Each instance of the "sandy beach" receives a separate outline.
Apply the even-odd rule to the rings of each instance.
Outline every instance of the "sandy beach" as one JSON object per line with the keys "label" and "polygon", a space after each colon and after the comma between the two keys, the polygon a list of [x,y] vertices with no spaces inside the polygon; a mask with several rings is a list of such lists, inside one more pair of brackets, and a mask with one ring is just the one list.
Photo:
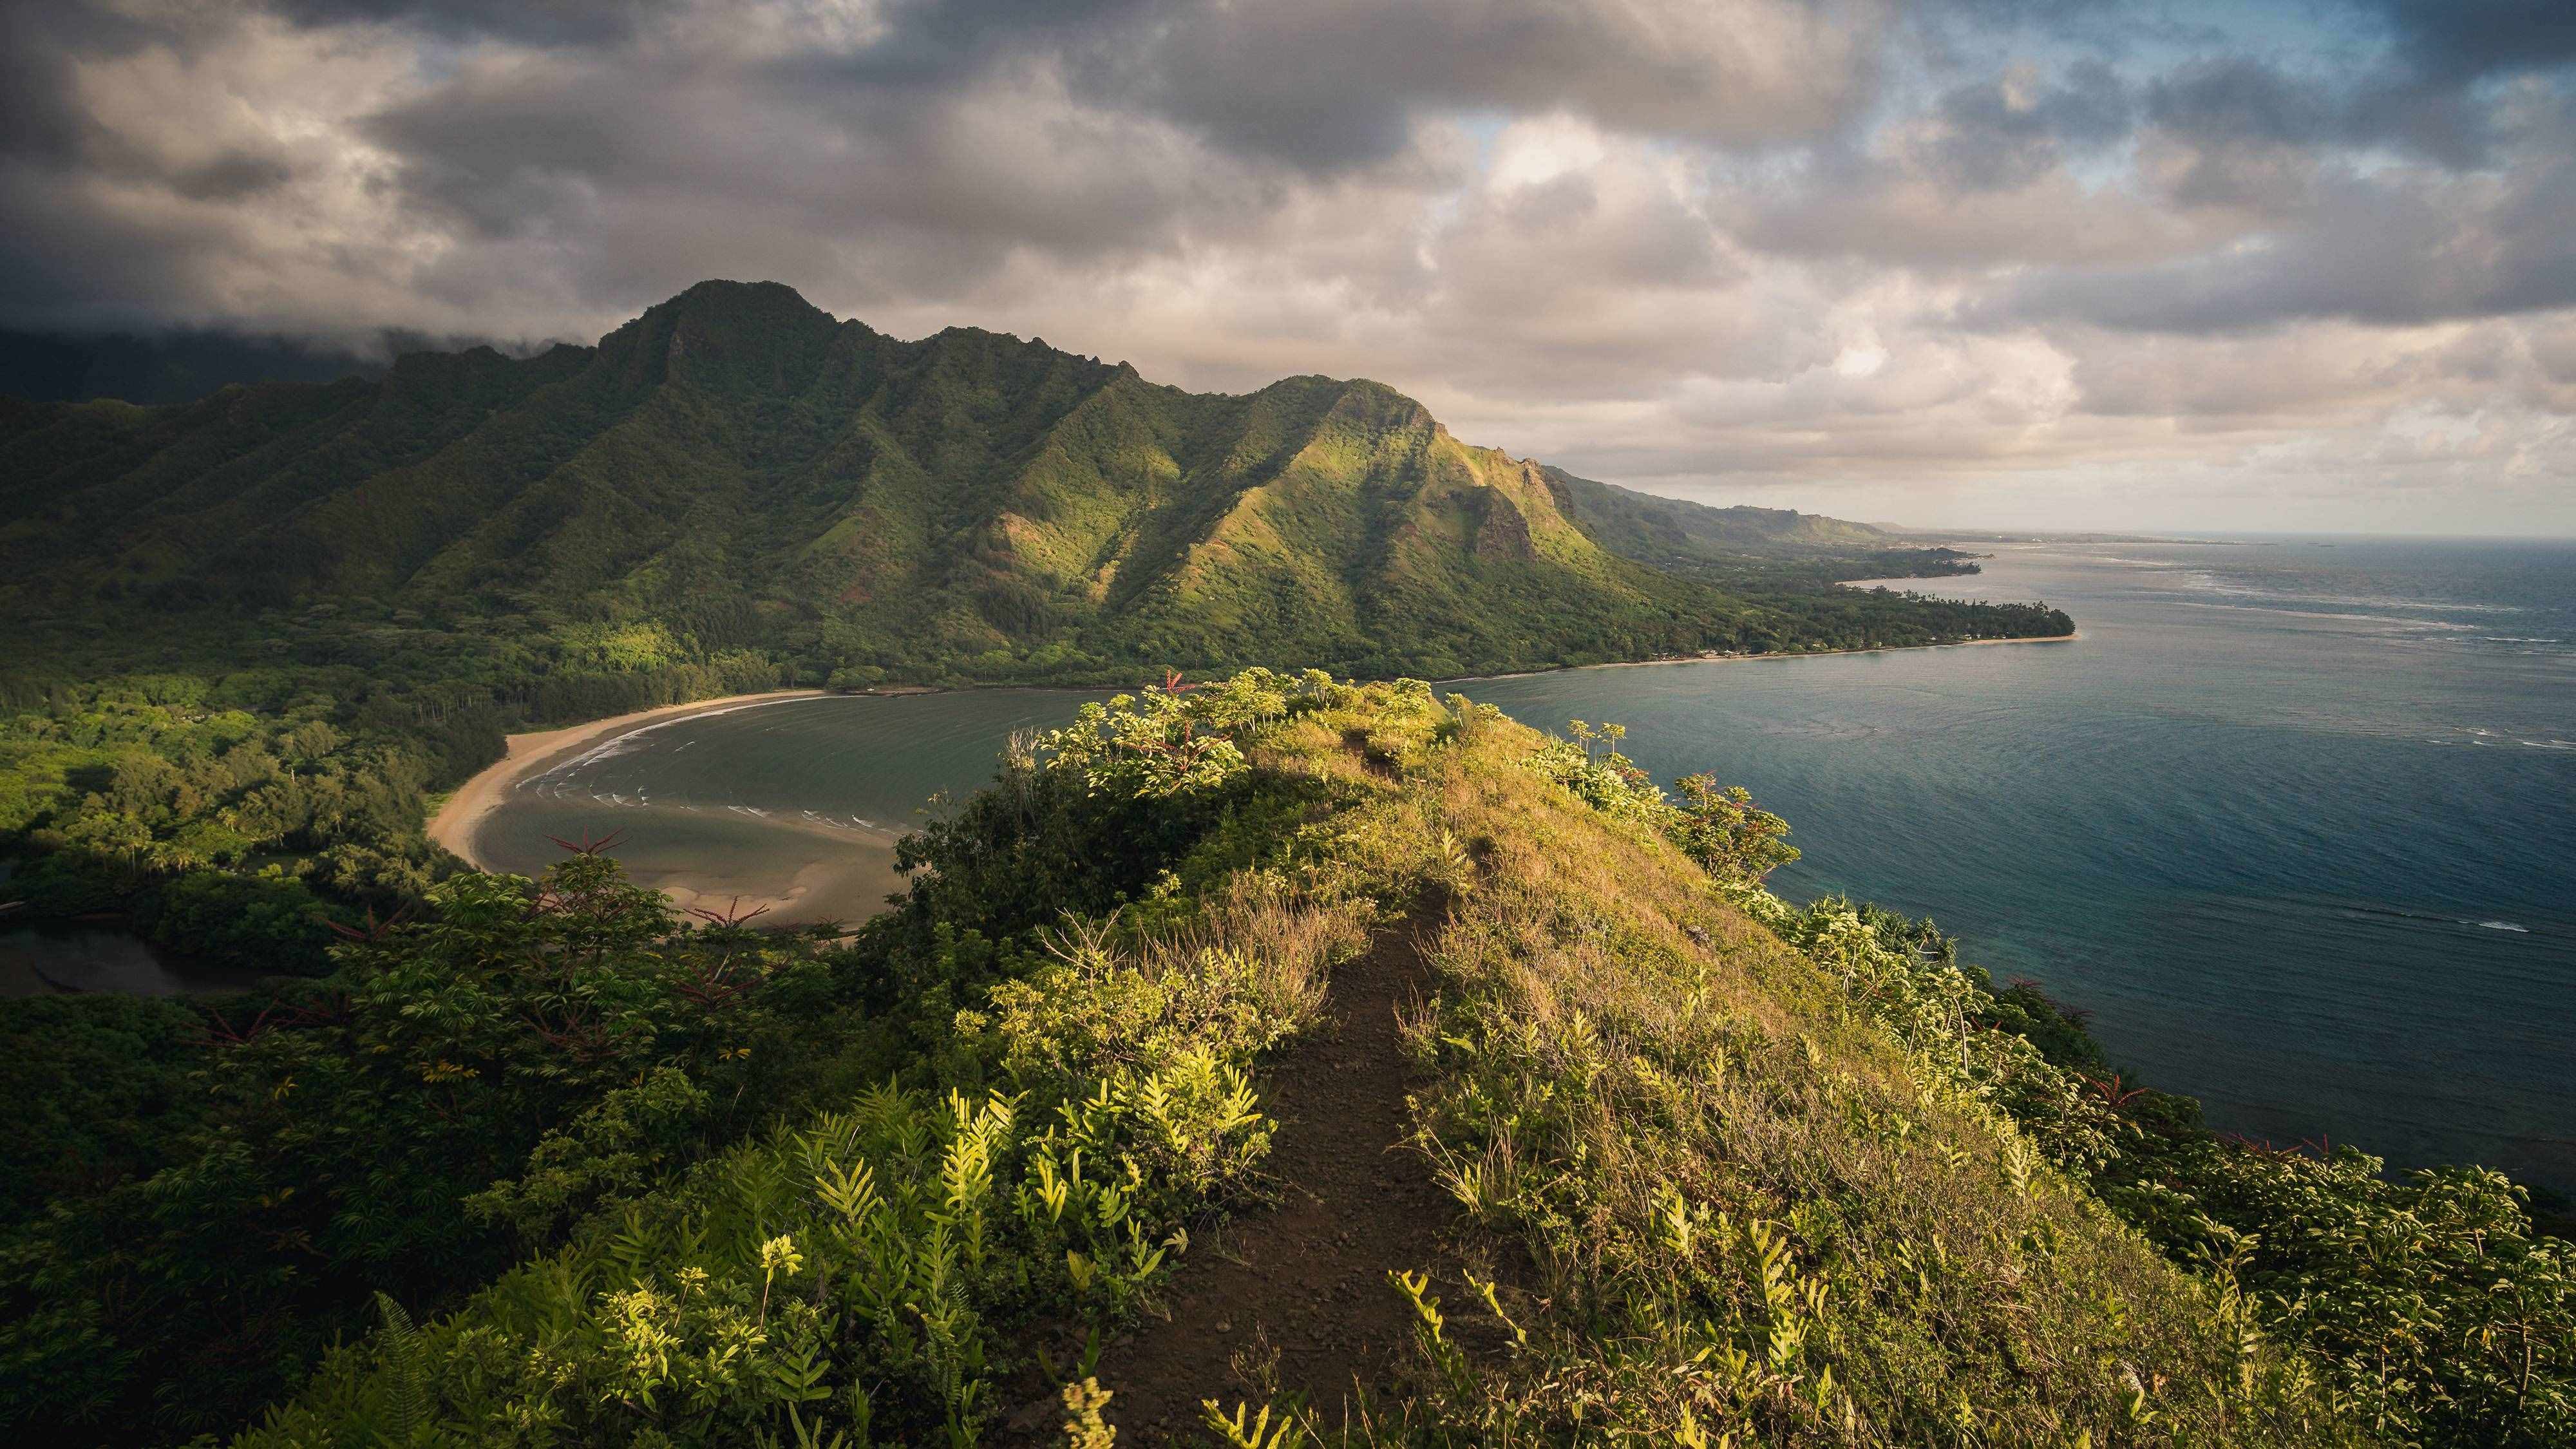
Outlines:
{"label": "sandy beach", "polygon": [[494,869],[473,850],[472,838],[477,828],[519,782],[578,751],[637,727],[715,710],[826,694],[822,689],[796,689],[728,696],[640,711],[558,729],[509,735],[505,758],[475,775],[449,795],[424,827],[429,839],[480,870]]}
{"label": "sandy beach", "polygon": [[[472,847],[475,830],[521,781],[577,752],[632,729],[700,713],[830,693],[815,689],[792,689],[714,698],[641,711],[557,729],[509,735],[505,758],[472,777],[451,793],[425,825],[427,837],[478,869],[494,869]],[[1637,667],[1656,664],[1777,661],[1910,649],[1970,647],[1978,645],[2065,642],[2081,638],[2079,632],[2057,636],[1987,639],[1941,644],[1762,654],[1706,654],[1566,667],[1577,668]],[[1553,672],[1548,669],[1438,680],[1443,684]],[[868,693],[891,695],[939,693],[927,686],[893,686]],[[783,906],[806,892],[794,889],[775,903]]]}
{"label": "sandy beach", "polygon": [[757,911],[759,925],[808,925],[824,921],[854,921],[883,910],[885,898],[903,889],[908,878],[895,869],[894,837],[877,838],[845,832],[833,832],[830,855],[801,864],[782,891],[773,882],[739,889],[714,877],[701,866],[680,873],[629,868],[636,882],[660,890],[678,910],[703,909],[738,918]]}
{"label": "sandy beach", "polygon": [[[886,894],[901,888],[905,878],[893,868],[896,835],[780,818],[772,826],[829,839],[825,853],[797,867],[792,879],[736,877],[723,855],[696,859],[685,869],[665,869],[642,859],[627,862],[632,880],[663,892],[678,910],[701,908],[733,913],[761,910],[764,922],[787,924],[867,915],[878,909]],[[555,729],[509,735],[505,757],[469,779],[444,800],[424,828],[430,839],[479,870],[508,870],[476,850],[475,835],[520,784],[627,732],[697,715],[825,695],[829,690],[797,689],[744,694],[662,707]],[[1612,668],[1685,663],[1744,663],[1815,658],[1833,654],[1888,652],[1892,648],[1945,648],[1984,644],[2063,642],[2080,636],[2070,634],[2043,639],[1988,639],[1947,644],[1750,655],[1692,655],[1574,667]],[[892,695],[943,692],[922,686],[896,687],[868,692]],[[1521,677],[1505,674],[1474,677],[1489,679]]]}

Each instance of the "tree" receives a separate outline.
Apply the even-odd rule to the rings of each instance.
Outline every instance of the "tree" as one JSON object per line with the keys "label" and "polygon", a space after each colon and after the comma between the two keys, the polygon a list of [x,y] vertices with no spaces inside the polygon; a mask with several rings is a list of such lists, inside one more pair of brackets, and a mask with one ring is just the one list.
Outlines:
{"label": "tree", "polygon": [[1757,807],[1745,787],[1719,785],[1713,776],[1701,772],[1676,781],[1682,819],[1669,833],[1678,845],[1715,876],[1742,885],[1759,885],[1772,870],[1799,859],[1800,851],[1784,842],[1789,829],[1785,820]]}

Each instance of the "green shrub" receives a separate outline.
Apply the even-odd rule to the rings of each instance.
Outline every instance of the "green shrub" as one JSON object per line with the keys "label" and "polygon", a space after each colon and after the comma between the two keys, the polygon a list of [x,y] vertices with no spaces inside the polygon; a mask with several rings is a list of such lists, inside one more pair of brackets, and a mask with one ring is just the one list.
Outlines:
{"label": "green shrub", "polygon": [[[1092,875],[1165,882],[1123,918],[1019,924],[1027,896],[1000,861],[1042,861],[1059,880],[1079,875],[1070,827],[1143,806],[1200,824],[1203,851],[1225,860],[1243,844],[1208,808],[1256,819],[1241,770],[1182,781],[1127,773],[1076,746],[1009,761],[1000,784],[912,844],[934,864],[903,909],[864,930],[860,950],[928,948],[894,989],[931,999],[991,972],[978,1007],[921,1032],[920,1086],[879,1085],[704,1162],[683,1181],[635,1191],[655,1102],[695,1098],[676,1081],[614,1093],[536,1148],[529,1175],[477,1197],[485,1213],[544,1226],[581,1202],[597,1205],[565,1246],[512,1270],[450,1315],[331,1355],[309,1388],[275,1410],[245,1444],[357,1443],[402,1434],[423,1412],[445,1439],[528,1444],[734,1444],[769,1434],[972,1438],[989,1415],[1005,1329],[1040,1313],[1106,1320],[1130,1313],[1190,1243],[1190,1228],[1250,1195],[1271,1131],[1247,1075],[1252,1061],[1310,1017],[1331,962],[1357,947],[1366,917],[1357,904],[1323,905],[1265,865],[1150,870],[1154,854],[1094,853]],[[1221,691],[1163,706],[1113,705],[1095,720],[1102,740],[1133,739],[1183,719],[1239,748],[1245,692]],[[967,922],[1043,949],[965,947]]]}

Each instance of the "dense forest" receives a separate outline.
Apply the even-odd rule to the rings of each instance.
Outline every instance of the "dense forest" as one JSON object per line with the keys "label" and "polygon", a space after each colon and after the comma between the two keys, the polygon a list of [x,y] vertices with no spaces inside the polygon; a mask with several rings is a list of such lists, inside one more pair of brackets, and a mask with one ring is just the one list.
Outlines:
{"label": "dense forest", "polygon": [[0,896],[30,915],[120,914],[156,939],[220,961],[318,971],[325,912],[342,924],[416,900],[451,864],[419,835],[426,799],[501,755],[506,731],[781,685],[1032,683],[1129,685],[1163,670],[1313,664],[1356,677],[1434,677],[1706,652],[1769,653],[2066,633],[2067,616],[2042,606],[1960,603],[1837,582],[1974,569],[1968,557],[1815,515],[1655,500],[1458,443],[1416,403],[1374,383],[1295,377],[1243,397],[1189,394],[1039,343],[963,329],[907,343],[825,315],[782,286],[705,283],[589,347],[407,355],[382,377],[228,388],[190,404],[0,402],[0,616],[19,645],[0,670]]}
{"label": "dense forest", "polygon": [[[1387,1263],[1375,1288],[1412,1334],[1360,1404],[1270,1369],[1186,1385],[1210,1443],[2161,1444],[2553,1445],[2576,1437],[2576,1263],[2501,1176],[2461,1168],[2392,1179],[2351,1147],[2278,1150],[2209,1133],[2192,1101],[2138,1086],[2035,986],[1996,986],[1931,925],[1833,899],[1792,907],[1761,887],[1790,850],[1784,822],[1704,775],[1658,788],[1619,753],[1615,727],[1548,736],[1420,685],[1254,673],[1112,701],[1007,756],[994,782],[909,840],[910,893],[848,938],[760,933],[718,916],[677,921],[598,853],[574,850],[543,882],[466,874],[433,886],[412,912],[334,930],[327,975],[222,1003],[53,998],[9,1019],[13,1099],[48,1104],[9,1123],[0,1248],[0,1417],[17,1443],[702,1445],[1144,1441],[1122,1372],[1226,1232],[1257,1235],[1295,1188],[1264,1171],[1291,1124],[1268,1111],[1268,1067],[1315,1044],[1361,954],[1401,942],[1423,963],[1399,1140],[1383,1145],[1450,1203],[1437,1254]],[[1360,1208],[1343,1237],[1383,1230]]]}

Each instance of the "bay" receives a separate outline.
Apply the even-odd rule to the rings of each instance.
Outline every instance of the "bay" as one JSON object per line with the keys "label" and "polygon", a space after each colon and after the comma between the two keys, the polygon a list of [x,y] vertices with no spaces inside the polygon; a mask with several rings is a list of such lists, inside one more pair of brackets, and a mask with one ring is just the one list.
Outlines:
{"label": "bay", "polygon": [[[2273,1141],[2349,1140],[2408,1164],[2480,1159],[2559,1192],[2576,1187],[2576,544],[2261,538],[2223,545],[2053,543],[1999,546],[1982,575],[1896,585],[1960,597],[2046,600],[2077,617],[2079,640],[1870,654],[1598,668],[1452,686],[1546,728],[1576,717],[1627,724],[1626,750],[1660,779],[1708,769],[1790,819],[1805,858],[1773,879],[1784,895],[1850,894],[1935,918],[2000,978],[2025,976],[2086,1011],[2115,1057],[2157,1085],[2203,1097],[2217,1126]],[[649,882],[778,903],[771,920],[862,915],[897,885],[890,843],[932,793],[975,788],[1012,732],[1063,722],[1082,695],[994,689],[908,698],[811,698],[677,720],[615,741],[531,780],[477,831],[477,852],[509,869],[538,869],[561,852],[545,839],[621,832],[617,852]]]}
{"label": "bay", "polygon": [[905,884],[895,867],[894,846],[942,793],[967,793],[987,782],[1012,735],[1067,723],[1087,693],[1040,689],[990,689],[918,695],[805,697],[689,715],[626,731],[525,778],[473,831],[473,854],[493,868],[534,875],[563,857],[565,845],[607,840],[632,877],[687,904],[725,913],[760,910],[762,925],[854,920],[872,913]]}

